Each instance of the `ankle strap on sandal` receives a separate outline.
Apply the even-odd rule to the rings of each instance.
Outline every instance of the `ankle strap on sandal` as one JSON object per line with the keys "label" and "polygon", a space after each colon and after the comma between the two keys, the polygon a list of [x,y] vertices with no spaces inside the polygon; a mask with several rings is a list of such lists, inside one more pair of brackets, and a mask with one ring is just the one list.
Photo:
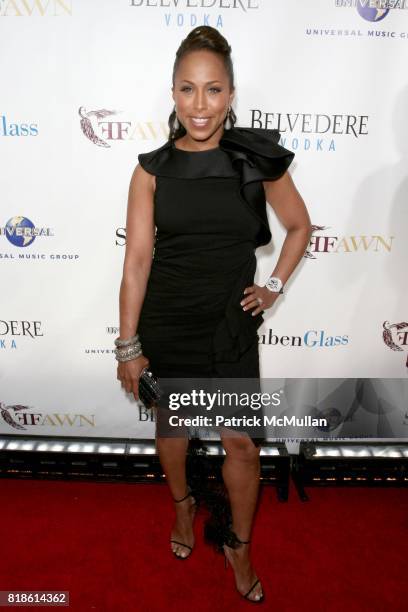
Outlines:
{"label": "ankle strap on sandal", "polygon": [[251,540],[245,541],[239,539],[235,532],[231,529],[230,529],[225,533],[224,542],[225,544],[231,548],[237,548],[239,545],[244,544],[248,544],[252,541]]}
{"label": "ankle strap on sandal", "polygon": [[252,541],[251,540],[245,541],[240,540],[237,536],[237,541],[241,544],[248,544]]}
{"label": "ankle strap on sandal", "polygon": [[190,490],[185,496],[180,499],[177,499],[173,498],[173,499],[175,503],[179,503],[183,501],[189,497],[190,496],[192,496],[192,491]]}

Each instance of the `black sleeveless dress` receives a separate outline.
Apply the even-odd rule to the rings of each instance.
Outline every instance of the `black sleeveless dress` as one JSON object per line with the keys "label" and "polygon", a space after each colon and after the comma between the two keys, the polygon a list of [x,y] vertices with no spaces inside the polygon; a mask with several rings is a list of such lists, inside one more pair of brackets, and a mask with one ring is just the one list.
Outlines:
{"label": "black sleeveless dress", "polygon": [[[266,210],[265,196],[262,181],[277,179],[287,170],[295,154],[279,145],[280,133],[276,130],[236,127],[225,131],[218,147],[203,151],[191,152],[179,149],[170,140],[156,150],[138,155],[140,165],[157,178],[154,198],[154,218],[156,233],[152,265],[137,329],[144,354],[149,360],[151,370],[159,377],[214,377],[259,379],[258,329],[263,320],[262,312],[252,317],[251,310],[243,312],[240,302],[245,288],[253,284],[256,267],[255,249],[271,240]],[[256,436],[257,441],[264,438],[261,430]]]}

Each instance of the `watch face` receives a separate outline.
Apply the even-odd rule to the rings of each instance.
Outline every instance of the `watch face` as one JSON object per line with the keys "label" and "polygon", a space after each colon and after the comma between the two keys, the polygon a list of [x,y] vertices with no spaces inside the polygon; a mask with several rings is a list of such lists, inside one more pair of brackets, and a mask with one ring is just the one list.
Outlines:
{"label": "watch face", "polygon": [[273,277],[272,277],[268,279],[267,285],[270,290],[278,292],[282,287],[283,283],[282,282],[279,278]]}

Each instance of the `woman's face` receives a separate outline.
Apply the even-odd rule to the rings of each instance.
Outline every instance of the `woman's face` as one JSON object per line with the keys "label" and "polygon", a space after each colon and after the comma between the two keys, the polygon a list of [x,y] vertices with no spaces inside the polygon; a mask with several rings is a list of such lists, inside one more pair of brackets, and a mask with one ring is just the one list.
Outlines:
{"label": "woman's face", "polygon": [[172,89],[172,96],[176,107],[177,117],[186,130],[189,138],[196,141],[207,141],[217,143],[223,132],[223,124],[229,107],[233,98],[233,93],[230,89],[229,78],[221,57],[215,53],[207,50],[199,50],[188,53],[181,61],[176,72],[174,85]]}

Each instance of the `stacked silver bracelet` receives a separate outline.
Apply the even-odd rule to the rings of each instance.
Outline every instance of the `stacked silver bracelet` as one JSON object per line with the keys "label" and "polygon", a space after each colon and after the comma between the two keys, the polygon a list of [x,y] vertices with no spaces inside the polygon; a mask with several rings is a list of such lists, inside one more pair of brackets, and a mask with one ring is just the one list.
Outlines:
{"label": "stacked silver bracelet", "polygon": [[114,342],[117,348],[114,350],[117,360],[121,362],[129,361],[138,357],[142,354],[141,344],[139,339],[139,335],[137,334],[129,339],[124,339],[116,338]]}

